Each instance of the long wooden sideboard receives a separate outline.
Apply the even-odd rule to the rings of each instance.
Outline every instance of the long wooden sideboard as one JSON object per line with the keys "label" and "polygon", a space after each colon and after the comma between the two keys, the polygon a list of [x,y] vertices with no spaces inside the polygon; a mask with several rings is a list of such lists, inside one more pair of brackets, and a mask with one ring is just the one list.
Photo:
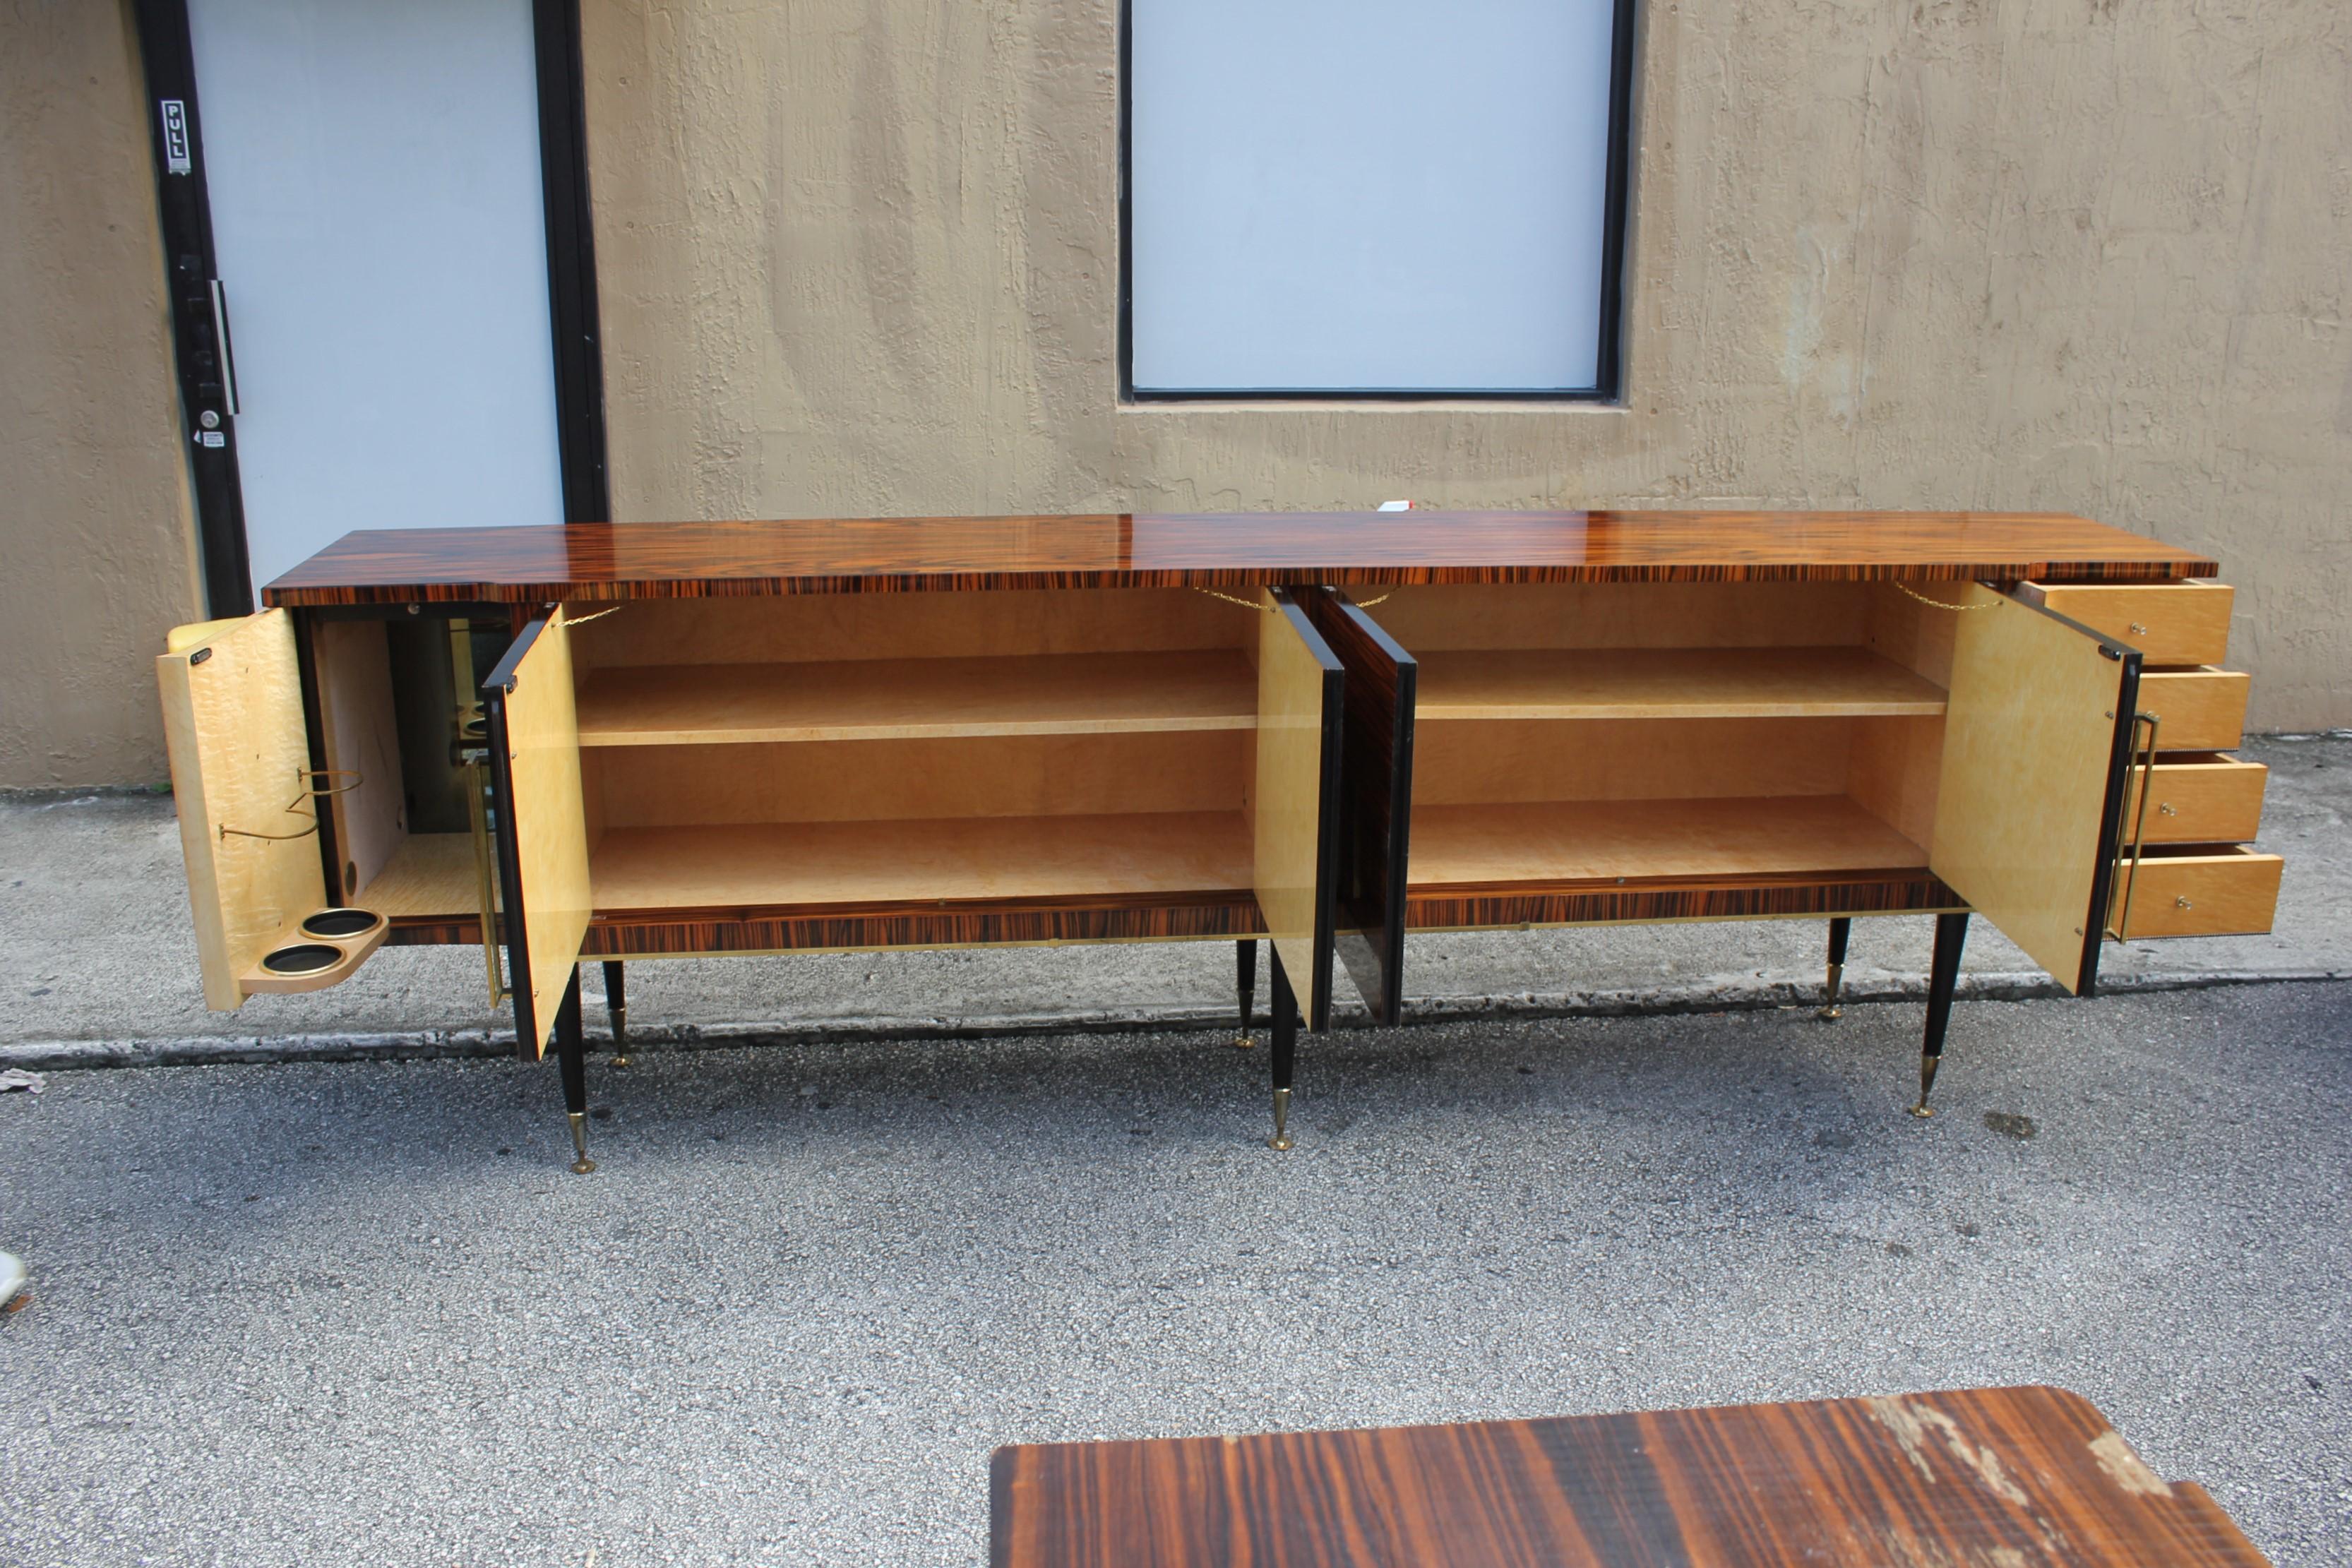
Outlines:
{"label": "long wooden sideboard", "polygon": [[1918,1103],[1926,1115],[1969,913],[1983,913],[2070,992],[2095,988],[2103,939],[2267,930],[2281,862],[2252,852],[2263,769],[2226,757],[2243,727],[2245,677],[2221,670],[2232,602],[2209,559],[2077,517],[1986,514],[1414,513],[840,519],[353,533],[268,587],[257,615],[177,629],[158,664],[206,1005],[337,984],[386,943],[481,944],[491,1000],[512,1004],[520,1053],[559,1057],[576,1165],[589,1162],[579,962],[602,959],[617,1051],[626,1051],[625,961],[663,956],[1135,940],[1233,940],[1247,1035],[1259,939],[1271,946],[1273,1144],[1286,1148],[1297,1033],[1328,1024],[1336,959],[1383,1023],[1405,1016],[1407,931],[1793,916],[1830,922],[1829,1011],[1855,915],[1937,915]]}

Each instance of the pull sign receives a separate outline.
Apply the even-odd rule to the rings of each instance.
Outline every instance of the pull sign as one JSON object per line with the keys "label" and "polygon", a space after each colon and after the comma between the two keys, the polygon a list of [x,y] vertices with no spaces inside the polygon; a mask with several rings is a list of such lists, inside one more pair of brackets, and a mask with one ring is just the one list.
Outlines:
{"label": "pull sign", "polygon": [[191,153],[184,99],[162,99],[160,103],[162,115],[167,173],[188,176],[192,171]]}

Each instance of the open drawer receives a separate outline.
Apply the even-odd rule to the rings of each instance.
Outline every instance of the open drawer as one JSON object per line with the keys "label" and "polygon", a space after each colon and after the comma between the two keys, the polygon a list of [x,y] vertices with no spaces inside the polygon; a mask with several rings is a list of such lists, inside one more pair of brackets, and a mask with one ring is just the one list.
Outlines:
{"label": "open drawer", "polygon": [[2150,666],[2219,664],[2226,656],[2234,592],[2228,585],[2191,579],[2155,583],[2023,583],[2017,590],[2021,601],[2066,617],[2139,653]]}
{"label": "open drawer", "polygon": [[1310,1029],[1328,1023],[1342,680],[1339,664],[1286,592],[1272,591],[1254,609],[1181,590],[997,591],[627,601],[607,615],[553,607],[526,625],[485,687],[505,925],[520,1038],[543,1040],[575,959],[1269,936]]}
{"label": "open drawer", "polygon": [[2283,859],[2234,844],[2152,846],[2143,855],[2126,862],[2117,882],[2111,915],[2111,931],[2122,939],[2263,934],[2272,929],[2283,873]]}
{"label": "open drawer", "polygon": [[159,685],[206,1007],[233,1010],[251,994],[316,990],[347,979],[380,946],[423,924],[475,939],[484,917],[488,837],[471,831],[463,770],[454,760],[457,670],[469,655],[450,652],[451,627],[468,650],[472,634],[464,621],[369,618],[312,619],[275,608],[247,617],[198,623],[173,630],[158,662]]}

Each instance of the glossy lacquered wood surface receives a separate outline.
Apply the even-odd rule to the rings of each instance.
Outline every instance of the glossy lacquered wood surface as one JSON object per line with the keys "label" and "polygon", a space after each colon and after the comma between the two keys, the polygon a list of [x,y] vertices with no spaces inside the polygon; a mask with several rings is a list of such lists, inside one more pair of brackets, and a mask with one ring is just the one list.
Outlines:
{"label": "glossy lacquered wood surface", "polygon": [[2158,1477],[2088,1402],[2054,1388],[2020,1388],[1443,1427],[1004,1448],[992,1460],[992,1561],[996,1568],[1883,1568],[1886,1565],[2001,1564],[2001,1568],[2252,1568],[2266,1562],[2200,1487]]}
{"label": "glossy lacquered wood surface", "polygon": [[1412,793],[1418,664],[1367,614],[1336,589],[1302,596],[1302,602],[1345,671],[1340,812],[1340,853],[1336,918],[1337,948],[1377,1023],[1393,1025],[1402,1021],[1405,881]]}
{"label": "glossy lacquered wood surface", "polygon": [[268,585],[263,598],[271,605],[584,600],[954,590],[1554,581],[1841,580],[1867,579],[2138,581],[2212,576],[2213,560],[2104,525],[2064,515],[1900,512],[1421,512],[878,518],[614,524],[354,532]]}

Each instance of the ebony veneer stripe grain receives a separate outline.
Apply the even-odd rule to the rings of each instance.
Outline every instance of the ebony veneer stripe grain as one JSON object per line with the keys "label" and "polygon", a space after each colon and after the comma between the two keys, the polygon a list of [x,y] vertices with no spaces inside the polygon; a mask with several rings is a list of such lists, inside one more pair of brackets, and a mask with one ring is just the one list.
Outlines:
{"label": "ebony veneer stripe grain", "polygon": [[648,523],[365,531],[351,534],[267,586],[264,602],[284,606],[572,601],[1039,589],[1580,581],[1948,580],[2155,581],[2214,575],[2214,560],[2084,518],[2051,513],[1594,511],[1123,515]]}

